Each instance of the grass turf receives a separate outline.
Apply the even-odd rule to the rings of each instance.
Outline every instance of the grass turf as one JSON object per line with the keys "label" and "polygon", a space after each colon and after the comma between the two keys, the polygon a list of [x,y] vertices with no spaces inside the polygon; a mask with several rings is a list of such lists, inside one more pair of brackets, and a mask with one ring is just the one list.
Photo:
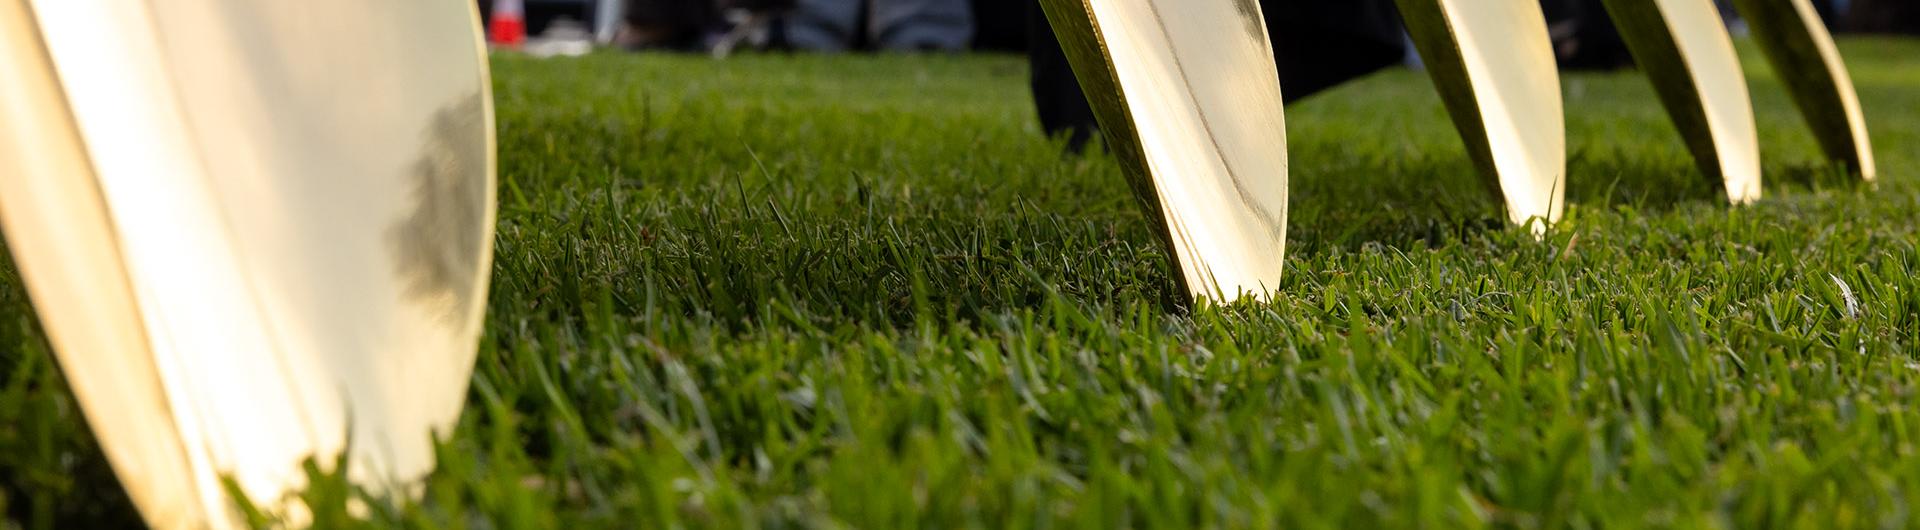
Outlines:
{"label": "grass turf", "polygon": [[[1275,303],[1169,311],[1166,264],[1111,159],[1067,157],[1035,131],[1021,61],[988,57],[743,57],[721,63],[695,57],[605,55],[567,61],[496,57],[502,164],[501,219],[490,314],[470,404],[421,503],[373,510],[372,525],[499,527],[847,527],[868,528],[1355,527],[1912,526],[1920,523],[1920,356],[1920,256],[1915,243],[1920,184],[1920,42],[1846,41],[1886,176],[1876,190],[1820,163],[1813,142],[1767,67],[1747,50],[1768,171],[1767,200],[1731,209],[1695,170],[1644,79],[1632,73],[1572,74],[1567,80],[1571,165],[1568,218],[1542,242],[1502,226],[1424,76],[1388,72],[1288,109],[1292,164],[1288,271]],[[12,268],[0,269],[0,526],[66,526],[134,520],[55,368]],[[336,482],[309,493],[326,514],[344,505]]]}

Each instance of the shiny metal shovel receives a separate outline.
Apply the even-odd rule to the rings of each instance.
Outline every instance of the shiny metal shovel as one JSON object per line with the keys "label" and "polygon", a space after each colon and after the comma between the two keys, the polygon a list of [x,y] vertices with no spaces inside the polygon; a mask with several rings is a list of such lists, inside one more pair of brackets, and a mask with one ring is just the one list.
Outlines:
{"label": "shiny metal shovel", "polygon": [[1722,182],[1727,198],[1734,204],[1750,203],[1761,197],[1761,168],[1756,127],[1749,92],[1739,59],[1722,19],[1712,0],[1605,0],[1605,4],[1633,56],[1649,78],[1701,171],[1708,177]]}
{"label": "shiny metal shovel", "polygon": [[1488,179],[1491,190],[1504,199],[1510,222],[1543,230],[1563,213],[1566,167],[1565,125],[1559,75],[1544,15],[1537,0],[1398,0],[1398,5],[1415,44],[1458,129],[1472,159]]}
{"label": "shiny metal shovel", "polygon": [[1796,103],[1827,158],[1845,165],[1865,180],[1875,180],[1877,171],[1863,112],[1850,75],[1829,32],[1809,0],[1735,0],[1735,4],[1776,73]]}
{"label": "shiny metal shovel", "polygon": [[379,492],[403,486],[431,470],[434,436],[449,433],[464,402],[485,303],[494,219],[492,119],[485,58],[474,5],[466,0],[339,0],[319,2],[236,0],[0,0],[0,223],[69,383],[122,483],[151,525],[164,528],[233,526],[236,521],[223,476],[254,501],[299,518],[303,507],[279,502],[303,485],[302,460],[315,457],[324,466],[350,447],[348,477]]}
{"label": "shiny metal shovel", "polygon": [[1267,31],[1256,0],[1040,0],[1043,7],[1090,102],[1108,142],[1165,243],[1179,271],[1177,280],[1191,296],[1229,302],[1244,296],[1265,298],[1277,287],[1283,263],[1287,204],[1287,161],[1282,98]]}

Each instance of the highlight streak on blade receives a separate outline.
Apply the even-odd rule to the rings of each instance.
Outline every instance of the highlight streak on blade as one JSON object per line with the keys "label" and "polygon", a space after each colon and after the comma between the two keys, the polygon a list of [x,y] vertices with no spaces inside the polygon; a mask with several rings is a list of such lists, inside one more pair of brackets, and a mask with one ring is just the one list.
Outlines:
{"label": "highlight streak on blade", "polygon": [[1399,0],[1399,5],[1411,35],[1474,161],[1486,177],[1493,192],[1504,199],[1510,222],[1543,230],[1563,213],[1566,168],[1565,125],[1560,83],[1551,40],[1540,5],[1535,0]]}
{"label": "highlight streak on blade", "polygon": [[123,483],[143,485],[128,490],[133,501],[144,508],[147,521],[156,528],[183,528],[206,519],[201,491],[197,491],[179,429],[168,410],[165,391],[133,298],[128,271],[115,242],[118,238],[99,190],[91,178],[93,170],[25,0],[0,0],[0,223],[31,296],[42,317],[42,324],[68,375],[67,382],[88,412],[96,439],[138,442],[101,444]]}
{"label": "highlight streak on blade", "polygon": [[[67,212],[8,207],[8,234],[25,240],[72,222],[105,223],[90,237],[12,248],[22,263],[54,263],[49,254],[85,253],[118,267],[86,272],[92,281],[127,286],[94,297],[131,317],[103,320],[57,300],[84,288],[39,265],[25,266],[42,320],[56,334],[59,358],[117,471],[150,522],[164,526],[226,526],[235,522],[220,479],[229,475],[252,500],[299,515],[300,507],[277,504],[306,480],[299,464],[310,457],[326,465],[351,442],[348,477],[377,491],[414,480],[432,469],[432,435],[451,431],[464,399],[479,331],[492,248],[494,158],[486,66],[474,5],[459,0],[291,2],[236,0],[5,0],[29,12],[63,92],[65,117],[43,116],[28,134],[68,131],[92,166],[83,172],[34,167],[19,180],[60,184],[46,193],[97,206]],[[85,333],[138,336],[142,347],[113,348],[72,338]],[[115,378],[146,381],[123,391],[115,391]],[[146,445],[176,448],[170,456],[155,454]]]}
{"label": "highlight streak on blade", "polygon": [[1711,0],[1605,0],[1605,4],[1637,62],[1649,76],[1661,100],[1704,174],[1722,182],[1729,201],[1737,205],[1753,202],[1761,196],[1761,173],[1757,131],[1745,77],[1725,24]]}
{"label": "highlight streak on blade", "polygon": [[1193,297],[1229,301],[1245,296],[1264,299],[1277,287],[1284,260],[1287,167],[1282,99],[1264,22],[1255,0],[1042,0],[1043,6],[1093,107],[1112,151],[1117,155],[1136,193],[1158,225],[1173,260],[1178,264],[1180,285]]}
{"label": "highlight streak on blade", "polygon": [[1736,0],[1735,4],[1782,82],[1786,86],[1828,158],[1846,165],[1865,180],[1875,180],[1877,171],[1863,112],[1852,79],[1832,37],[1809,0]]}

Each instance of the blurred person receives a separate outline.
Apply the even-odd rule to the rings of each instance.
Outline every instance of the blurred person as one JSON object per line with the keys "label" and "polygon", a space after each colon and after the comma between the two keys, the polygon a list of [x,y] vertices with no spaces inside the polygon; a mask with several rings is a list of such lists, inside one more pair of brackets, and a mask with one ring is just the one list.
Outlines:
{"label": "blurred person", "polygon": [[1814,5],[1822,20],[1831,31],[1841,29],[1844,20],[1843,15],[1850,4],[1849,0],[1813,0]]}
{"label": "blurred person", "polygon": [[855,46],[860,27],[864,18],[865,2],[861,0],[798,0],[796,9],[785,18],[784,25],[788,44],[801,49],[832,52],[844,51]]}
{"label": "blurred person", "polygon": [[[1407,41],[1392,0],[1262,0],[1260,4],[1268,27],[1284,98],[1290,103],[1388,67],[1401,64],[1407,59]],[[1072,149],[1079,150],[1093,136],[1098,124],[1059,43],[1036,1],[1029,10],[1030,29],[1029,46],[1032,90],[1043,129],[1050,135],[1065,135]]]}
{"label": "blurred person", "polygon": [[[575,5],[560,5],[527,1],[522,4],[526,35],[538,35],[546,31],[548,27],[557,21],[567,19],[580,19],[586,12],[587,4]],[[491,23],[494,0],[476,0],[481,16],[481,27],[487,27]]]}
{"label": "blurred person", "polygon": [[703,50],[708,44],[708,36],[723,23],[719,6],[711,0],[629,0],[626,12],[626,26],[616,41],[624,47],[635,49],[659,49],[688,51]]}
{"label": "blurred person", "polygon": [[742,44],[763,45],[772,18],[792,8],[795,0],[628,0],[625,11],[625,25],[617,41],[624,47],[635,49],[686,51],[706,51],[720,45],[731,47]]}
{"label": "blurred person", "polygon": [[1037,0],[972,0],[972,14],[975,28],[972,45],[975,50],[1010,52],[1023,52],[1027,51],[1028,31],[1027,8]]}
{"label": "blurred person", "polygon": [[1547,19],[1559,67],[1570,70],[1608,70],[1629,67],[1634,64],[1630,53],[1601,0],[1542,0],[1542,7]]}
{"label": "blurred person", "polygon": [[785,20],[786,43],[801,50],[835,52],[866,47],[889,51],[961,51],[969,45],[973,34],[972,8],[967,0],[799,0],[796,8]]}
{"label": "blurred person", "polygon": [[[1408,60],[1411,49],[1393,0],[1259,0],[1268,27],[1284,99],[1291,103]],[[1078,150],[1096,131],[1096,120],[1058,42],[1036,2],[1030,9],[1029,50],[1032,90],[1042,127],[1049,135],[1065,135],[1071,148]],[[1631,57],[1600,0],[1542,0],[1560,67],[1570,69],[1616,69],[1633,65]]]}
{"label": "blurred person", "polygon": [[769,48],[779,40],[781,27],[775,21],[792,13],[797,6],[797,0],[719,0],[719,8],[723,15],[727,29],[725,33],[718,36],[709,46],[711,52],[717,57],[726,57],[742,46],[761,49]]}
{"label": "blurred person", "polygon": [[1851,0],[1845,17],[1847,29],[1858,32],[1920,35],[1920,0]]}

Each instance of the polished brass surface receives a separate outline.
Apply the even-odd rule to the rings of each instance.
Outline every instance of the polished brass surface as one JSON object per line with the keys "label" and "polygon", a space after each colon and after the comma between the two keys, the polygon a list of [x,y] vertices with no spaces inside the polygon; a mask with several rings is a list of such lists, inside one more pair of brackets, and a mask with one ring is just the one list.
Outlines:
{"label": "polished brass surface", "polygon": [[1551,40],[1542,10],[1536,0],[1398,0],[1398,4],[1411,36],[1470,153],[1494,192],[1504,200],[1510,222],[1540,230],[1563,214],[1566,165],[1565,125],[1560,83]]}
{"label": "polished brass surface", "polygon": [[285,2],[241,0],[0,0],[0,220],[68,379],[115,470],[150,523],[160,527],[225,527],[236,523],[220,479],[229,476],[248,497],[299,517],[302,507],[277,503],[305,480],[299,464],[310,456],[326,464],[351,444],[348,475],[376,492],[415,480],[433,465],[432,435],[450,431],[463,404],[479,334],[492,249],[494,156],[486,65],[474,4],[460,0]]}
{"label": "polished brass surface", "polygon": [[1190,296],[1221,301],[1267,297],[1278,284],[1284,259],[1287,173],[1283,107],[1276,69],[1259,5],[1255,0],[1040,0],[1093,107],[1109,146],[1160,232],[1179,271],[1175,276]]}
{"label": "polished brass surface", "polygon": [[1761,196],[1761,170],[1756,126],[1746,79],[1726,26],[1712,0],[1605,0],[1605,4],[1639,66],[1647,75],[1703,174],[1722,183],[1728,199],[1737,205],[1752,202]]}
{"label": "polished brass surface", "polygon": [[1850,75],[1828,29],[1809,0],[1736,0],[1735,4],[1779,78],[1791,94],[1827,157],[1846,165],[1865,180],[1874,180],[1877,172],[1863,112]]}
{"label": "polished brass surface", "polygon": [[195,489],[181,434],[170,413],[147,338],[107,210],[91,177],[92,168],[25,0],[0,0],[0,226],[42,319],[42,326],[61,354],[61,363],[70,373],[66,381],[92,416],[93,433],[124,482],[142,486],[128,489],[133,501],[144,508],[148,521],[157,528],[182,528],[204,519],[202,492]]}

